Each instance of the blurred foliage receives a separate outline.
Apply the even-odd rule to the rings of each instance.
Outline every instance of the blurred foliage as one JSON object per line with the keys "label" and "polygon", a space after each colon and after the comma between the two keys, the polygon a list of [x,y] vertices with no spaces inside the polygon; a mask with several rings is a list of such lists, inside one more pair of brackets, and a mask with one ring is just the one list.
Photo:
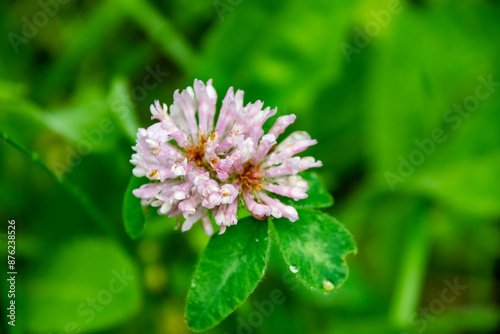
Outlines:
{"label": "blurred foliage", "polygon": [[[500,82],[499,1],[412,0],[400,2],[400,11],[384,17],[380,11],[388,11],[390,1],[368,0],[340,1],[236,1],[224,0],[187,2],[178,0],[28,1],[6,1],[0,3],[0,28],[4,37],[0,46],[0,130],[29,151],[27,156],[5,141],[0,141],[0,162],[2,249],[8,218],[17,220],[18,322],[12,333],[69,333],[75,329],[104,333],[190,333],[184,322],[185,295],[198,257],[209,240],[198,227],[185,234],[173,229],[176,222],[147,211],[145,234],[133,242],[126,236],[121,216],[123,195],[131,173],[131,141],[138,125],[149,126],[149,105],[155,98],[171,104],[173,91],[191,84],[194,78],[212,79],[221,99],[230,85],[245,91],[247,102],[259,99],[285,113],[296,113],[297,121],[292,130],[306,130],[320,143],[306,152],[325,162],[319,172],[337,202],[329,211],[353,232],[359,251],[350,261],[350,276],[343,287],[331,295],[315,294],[300,286],[274,248],[265,280],[239,309],[209,333],[495,333],[499,326],[500,218],[500,86],[486,88],[479,77]],[[115,271],[136,277],[107,303]],[[399,176],[402,162],[419,159],[400,180],[387,183],[387,172]],[[445,303],[443,291],[456,280],[467,287]],[[489,96],[461,113],[454,106],[471,102],[478,88]],[[359,31],[366,33],[367,24],[380,27],[361,48]],[[418,145],[432,140],[435,130],[441,130],[447,139],[423,149]],[[262,311],[259,307],[272,299],[275,288],[283,293],[283,299]],[[346,58],[341,46],[347,44],[358,48]],[[32,151],[54,176],[33,162]],[[7,291],[4,280],[0,280],[1,291]],[[5,306],[6,292],[0,298]]]}

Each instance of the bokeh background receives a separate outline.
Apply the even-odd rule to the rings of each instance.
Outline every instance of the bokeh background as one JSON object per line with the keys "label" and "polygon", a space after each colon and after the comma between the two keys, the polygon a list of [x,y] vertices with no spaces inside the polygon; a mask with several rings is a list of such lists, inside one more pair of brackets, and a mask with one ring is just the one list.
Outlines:
{"label": "bokeh background", "polygon": [[[149,106],[155,98],[170,104],[174,90],[191,85],[194,79],[213,80],[220,100],[229,86],[245,90],[245,102],[260,99],[286,113],[296,113],[298,120],[291,130],[306,130],[320,143],[307,152],[325,163],[319,171],[337,203],[326,211],[339,219],[354,235],[360,252],[348,258],[350,278],[342,288],[326,296],[310,292],[295,281],[274,246],[267,275],[247,302],[210,333],[497,333],[499,326],[500,218],[500,2],[492,1],[403,0],[399,2],[367,0],[338,1],[260,0],[173,1],[119,0],[86,1],[66,0],[0,1],[0,129],[11,141],[0,140],[1,252],[6,252],[7,219],[17,220],[17,327],[11,328],[5,324],[6,284],[1,279],[1,333],[189,333],[183,314],[190,275],[208,239],[199,226],[184,234],[173,229],[176,223],[149,212],[145,234],[134,242],[125,234],[121,214],[122,197],[131,173],[131,147],[137,127],[151,125]],[[272,290],[282,290],[286,301],[263,312],[256,305],[270,300]],[[13,143],[29,150],[23,154]]]}

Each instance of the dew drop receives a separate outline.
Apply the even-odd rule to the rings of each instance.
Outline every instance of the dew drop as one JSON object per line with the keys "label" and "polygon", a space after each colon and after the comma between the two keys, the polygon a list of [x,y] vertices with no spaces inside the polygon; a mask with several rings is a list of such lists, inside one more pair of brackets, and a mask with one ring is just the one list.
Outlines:
{"label": "dew drop", "polygon": [[194,283],[195,282],[191,283],[191,287],[195,287],[197,285]]}
{"label": "dew drop", "polygon": [[255,239],[256,242],[259,242],[259,239]]}
{"label": "dew drop", "polygon": [[334,284],[330,281],[326,279],[325,279],[322,281],[323,287],[327,292],[333,290],[335,288]]}
{"label": "dew drop", "polygon": [[298,268],[294,266],[290,266],[289,268],[292,273],[296,273],[300,270]]}

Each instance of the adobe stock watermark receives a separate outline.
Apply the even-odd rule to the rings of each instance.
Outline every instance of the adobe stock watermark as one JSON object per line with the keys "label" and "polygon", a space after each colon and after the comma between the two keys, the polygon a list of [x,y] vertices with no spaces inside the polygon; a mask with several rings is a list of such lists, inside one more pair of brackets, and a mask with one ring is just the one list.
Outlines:
{"label": "adobe stock watermark", "polygon": [[[446,142],[449,137],[446,133],[445,129],[438,127],[431,131],[430,136],[421,140],[415,139],[416,148],[406,157],[402,155],[398,156],[399,164],[397,172],[387,171],[383,174],[390,189],[394,192],[398,183],[403,183],[415,172],[416,168],[423,165],[428,158],[435,153],[437,146]],[[456,130],[463,124],[464,119],[471,117],[473,111],[477,111],[483,101],[489,98],[496,90],[496,88],[500,86],[500,82],[494,82],[491,74],[486,78],[480,75],[478,78],[479,83],[476,87],[474,94],[466,97],[461,104],[456,104],[445,111],[442,118],[443,122],[451,125],[451,129]]]}
{"label": "adobe stock watermark", "polygon": [[403,8],[401,4],[401,0],[390,0],[387,5],[386,9],[384,9],[377,11],[372,10],[370,13],[373,18],[365,24],[364,29],[357,26],[354,28],[355,34],[353,40],[353,44],[343,42],[340,44],[340,48],[348,64],[353,60],[351,58],[353,54],[358,54],[372,42],[372,39],[379,35],[383,28],[387,27],[390,23],[394,15],[396,15],[402,12]]}
{"label": "adobe stock watermark", "polygon": [[232,12],[235,8],[237,6],[243,2],[243,0],[214,0],[212,4],[221,22],[222,21],[224,20],[224,16],[227,11]]}
{"label": "adobe stock watermark", "polygon": [[[60,177],[70,172],[82,163],[84,157],[92,153],[95,148],[102,144],[105,135],[113,132],[116,128],[112,118],[105,117],[101,120],[96,128],[89,130],[82,129],[81,133],[83,138],[76,146],[66,145],[65,150],[66,152],[64,161],[61,162],[57,161],[52,162],[50,166],[52,171]],[[119,119],[123,120],[129,117],[130,111],[138,105],[138,103],[146,99],[148,92],[154,89],[169,76],[170,72],[163,72],[157,64],[154,69],[148,65],[145,69],[148,74],[143,77],[142,84],[132,87],[131,94],[132,101],[124,96],[120,96],[109,102],[110,107]]]}
{"label": "adobe stock watermark", "polygon": [[[254,329],[263,325],[265,319],[270,317],[274,313],[276,306],[281,305],[286,302],[286,297],[283,291],[279,289],[275,289],[270,292],[269,298],[259,302],[255,300],[252,303],[255,308],[245,319],[240,316],[237,319],[238,325],[235,332],[237,334],[250,334],[254,333]],[[300,284],[293,276],[291,272],[288,271],[283,273],[282,280],[285,284],[288,284],[291,291],[295,291],[299,288]],[[226,332],[223,334],[231,334]]]}
{"label": "adobe stock watermark", "polygon": [[[84,301],[77,306],[75,312],[80,319],[67,322],[63,332],[59,332],[56,334],[59,334],[81,333],[82,329],[81,328],[83,323],[88,324],[92,322],[106,307],[112,303],[114,296],[123,292],[130,282],[135,280],[137,278],[129,274],[125,268],[122,268],[120,272],[115,269],[111,270],[111,278],[105,288],[101,289],[94,295],[90,296]],[[48,333],[51,334],[55,334],[57,333]]]}
{"label": "adobe stock watermark", "polygon": [[15,53],[19,53],[19,46],[22,44],[26,44],[38,34],[39,30],[45,27],[48,23],[50,18],[54,18],[59,11],[59,6],[67,4],[70,0],[39,0],[38,3],[40,9],[35,12],[29,20],[25,15],[21,19],[22,23],[23,23],[20,34],[8,32],[7,37]]}
{"label": "adobe stock watermark", "polygon": [[[440,297],[432,300],[427,307],[420,307],[418,311],[413,313],[408,320],[411,326],[415,328],[416,333],[421,333],[426,330],[430,322],[433,322],[441,314],[446,310],[447,306],[455,301],[468,287],[464,285],[459,284],[458,280],[455,276],[453,283],[448,280],[444,281],[445,288],[441,290]],[[403,331],[399,334],[409,334],[411,332]]]}

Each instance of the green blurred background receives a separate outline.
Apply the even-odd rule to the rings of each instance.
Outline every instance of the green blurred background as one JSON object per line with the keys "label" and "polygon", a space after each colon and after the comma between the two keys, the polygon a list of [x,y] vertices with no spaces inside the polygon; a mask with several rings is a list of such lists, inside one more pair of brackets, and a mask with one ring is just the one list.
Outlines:
{"label": "green blurred background", "polygon": [[[65,0],[0,1],[1,52],[0,57],[0,131],[38,156],[34,160],[4,141],[0,141],[1,254],[6,252],[7,219],[15,219],[17,228],[17,327],[6,326],[7,285],[1,279],[2,332],[23,333],[189,333],[184,321],[185,298],[194,266],[208,240],[198,225],[186,234],[174,230],[174,222],[149,212],[147,231],[135,242],[125,234],[121,216],[122,197],[131,173],[131,143],[138,126],[150,125],[149,105],[155,99],[171,104],[173,91],[191,85],[195,77],[205,81],[212,77],[221,100],[229,86],[245,90],[245,102],[261,100],[287,114],[296,113],[298,120],[291,130],[306,130],[320,143],[306,152],[325,163],[319,172],[337,201],[329,211],[351,230],[358,244],[358,255],[348,258],[350,278],[342,288],[326,296],[310,292],[295,281],[274,247],[267,275],[248,301],[210,333],[497,333],[500,316],[500,83],[500,2],[428,0],[394,2],[367,0],[338,1],[258,0],[163,1],[130,0],[76,1]],[[284,292],[285,302],[262,311],[257,305],[267,304],[274,289]]]}

